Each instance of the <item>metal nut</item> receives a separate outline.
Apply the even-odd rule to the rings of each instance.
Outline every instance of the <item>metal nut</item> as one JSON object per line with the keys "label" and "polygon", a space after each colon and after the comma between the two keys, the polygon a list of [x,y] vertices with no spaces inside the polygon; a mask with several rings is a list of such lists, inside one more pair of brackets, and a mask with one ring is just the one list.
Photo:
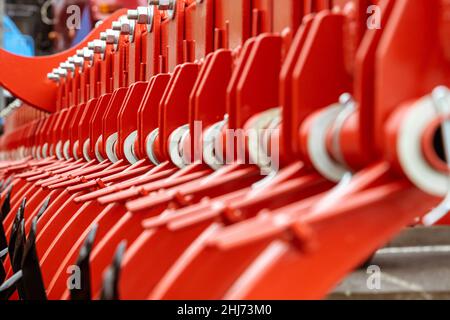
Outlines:
{"label": "metal nut", "polygon": [[150,0],[149,3],[149,5],[157,5],[159,10],[173,10],[175,6],[175,1],[173,0]]}
{"label": "metal nut", "polygon": [[62,69],[67,70],[74,71],[75,69],[75,65],[67,61],[67,62],[62,63],[60,66]]}
{"label": "metal nut", "polygon": [[149,7],[142,7],[142,6],[137,8],[137,12],[138,14],[137,19],[137,23],[140,24],[151,24],[152,22],[152,18]]}
{"label": "metal nut", "polygon": [[112,30],[117,31],[121,32],[120,33],[128,35],[132,33],[133,31],[133,27],[134,21],[130,20],[125,16],[123,16],[118,20],[120,21],[114,21],[112,24]]}
{"label": "metal nut", "polygon": [[119,34],[118,32],[111,29],[108,29],[106,32],[106,43],[109,44],[117,44],[119,39]]}
{"label": "metal nut", "polygon": [[87,48],[85,48],[83,57],[84,59],[84,60],[88,61],[92,61],[94,56],[94,52],[91,50]]}
{"label": "metal nut", "polygon": [[59,76],[53,73],[48,73],[47,76],[48,79],[52,81],[57,82],[59,81]]}
{"label": "metal nut", "polygon": [[104,53],[106,48],[106,42],[101,40],[94,40],[94,52],[97,53]]}
{"label": "metal nut", "polygon": [[76,56],[74,56],[73,59],[73,64],[80,67],[83,66],[84,62],[84,59],[80,57]]}
{"label": "metal nut", "polygon": [[121,31],[121,22],[119,21],[113,21],[112,24],[112,30],[117,31]]}
{"label": "metal nut", "polygon": [[120,31],[122,34],[129,35],[133,33],[133,22],[130,20],[126,18],[122,18],[124,19],[121,19],[121,26]]}
{"label": "metal nut", "polygon": [[67,70],[60,68],[58,68],[56,74],[60,77],[65,77],[63,78],[67,77],[68,72],[67,71]]}
{"label": "metal nut", "polygon": [[138,18],[138,10],[128,10],[127,14],[127,18],[130,20],[137,20]]}

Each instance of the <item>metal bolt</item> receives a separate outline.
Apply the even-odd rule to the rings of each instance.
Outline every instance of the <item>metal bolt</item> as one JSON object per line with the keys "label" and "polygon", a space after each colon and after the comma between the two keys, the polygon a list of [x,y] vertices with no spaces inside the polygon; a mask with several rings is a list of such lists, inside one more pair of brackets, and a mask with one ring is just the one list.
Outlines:
{"label": "metal bolt", "polygon": [[112,24],[112,30],[117,31],[121,31],[121,22],[119,21],[113,21]]}
{"label": "metal bolt", "polygon": [[58,68],[56,74],[60,77],[65,77],[63,78],[67,77],[68,72],[67,71],[67,70],[60,68]]}
{"label": "metal bolt", "polygon": [[142,7],[142,6],[137,8],[137,12],[138,14],[137,19],[137,23],[140,24],[152,24],[153,20],[153,13],[150,8],[151,7]]}
{"label": "metal bolt", "polygon": [[158,9],[163,10],[170,10],[174,9],[175,5],[174,7],[175,1],[173,0],[150,0],[149,3],[149,5],[154,5],[158,6]]}
{"label": "metal bolt", "polygon": [[130,20],[126,18],[122,18],[124,19],[121,19],[121,25],[120,32],[123,34],[129,35],[133,33],[133,22]]}
{"label": "metal bolt", "polygon": [[132,23],[134,23],[126,17],[124,16],[123,16],[118,20],[120,21],[114,21],[112,24],[112,30],[116,31],[120,31],[122,34],[126,34],[128,35],[132,33],[133,31]]}
{"label": "metal bolt", "polygon": [[111,29],[108,29],[106,32],[106,43],[109,44],[117,44],[118,42],[119,37],[119,33],[118,32]]}
{"label": "metal bolt", "polygon": [[138,20],[138,10],[128,10],[127,14],[127,18],[130,20]]}
{"label": "metal bolt", "polygon": [[76,56],[74,56],[73,59],[73,64],[80,67],[83,66],[84,62],[84,59],[80,57]]}
{"label": "metal bolt", "polygon": [[75,69],[75,65],[67,61],[67,62],[62,63],[60,66],[62,69],[67,70],[74,71]]}
{"label": "metal bolt", "polygon": [[67,62],[66,63],[66,69],[68,70],[75,71],[75,64]]}
{"label": "metal bolt", "polygon": [[176,4],[176,0],[149,0],[149,6],[154,5],[158,6],[158,9],[167,11],[167,13],[170,19],[173,19],[175,16]]}
{"label": "metal bolt", "polygon": [[59,76],[53,73],[48,73],[47,76],[48,79],[54,82],[59,82]]}
{"label": "metal bolt", "polygon": [[94,42],[92,41],[90,42],[88,42],[88,49],[93,50],[94,48]]}
{"label": "metal bolt", "polygon": [[101,32],[100,35],[100,40],[106,41],[106,36],[107,38],[106,32]]}
{"label": "metal bolt", "polygon": [[104,53],[106,48],[106,42],[101,40],[94,40],[94,52],[97,53]]}
{"label": "metal bolt", "polygon": [[93,60],[94,52],[91,50],[87,48],[85,48],[83,58],[88,61],[92,61]]}
{"label": "metal bolt", "polygon": [[84,50],[83,49],[79,49],[76,51],[76,55],[79,57],[83,57],[84,55]]}

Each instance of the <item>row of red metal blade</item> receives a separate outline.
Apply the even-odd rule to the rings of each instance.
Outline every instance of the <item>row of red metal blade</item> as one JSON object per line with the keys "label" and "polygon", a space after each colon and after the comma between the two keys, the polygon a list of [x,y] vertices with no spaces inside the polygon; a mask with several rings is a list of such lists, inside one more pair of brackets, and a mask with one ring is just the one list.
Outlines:
{"label": "row of red metal blade", "polygon": [[[32,239],[39,262],[45,296],[50,299],[101,298],[112,280],[113,288],[108,297],[129,299],[323,299],[335,285],[405,227],[414,224],[442,201],[442,195],[431,195],[410,182],[398,158],[396,144],[403,118],[415,105],[415,101],[448,82],[447,42],[440,37],[447,24],[437,25],[445,8],[444,1],[417,1],[413,5],[404,0],[358,1],[207,1],[174,1],[175,10],[168,12],[152,7],[152,19],[135,24],[131,32],[118,29],[115,38],[83,54],[83,65],[66,69],[56,83],[43,79],[47,72],[72,55],[86,43],[65,53],[46,58],[28,59],[0,52],[0,83],[27,103],[9,115],[0,144],[4,161],[0,164],[3,183],[2,202],[9,198],[10,210],[3,212],[3,225],[8,243]],[[181,158],[190,160],[195,151],[190,134],[176,141],[174,134],[181,128],[194,132],[195,121],[201,121],[204,131],[226,120],[225,129],[269,128],[275,121],[278,131],[261,140],[279,142],[280,169],[262,177],[258,165],[234,162],[213,169],[204,162],[177,163],[170,142],[177,141],[175,149],[184,151]],[[317,120],[335,109],[341,95],[351,93],[354,109],[339,129],[336,154],[333,125],[329,125],[322,144],[343,172],[321,172],[308,146],[316,137]],[[76,264],[90,274],[84,295],[67,287]],[[30,81],[17,80],[7,69],[36,66],[28,71]],[[124,11],[119,12],[97,28],[87,39],[98,38]],[[21,267],[4,258],[5,278],[11,278]],[[367,20],[379,17],[381,28],[368,28]],[[154,131],[152,157],[148,153],[148,138]],[[135,133],[131,154],[127,153],[127,140]],[[230,144],[223,130],[216,138]],[[246,153],[254,151],[248,142]]]}

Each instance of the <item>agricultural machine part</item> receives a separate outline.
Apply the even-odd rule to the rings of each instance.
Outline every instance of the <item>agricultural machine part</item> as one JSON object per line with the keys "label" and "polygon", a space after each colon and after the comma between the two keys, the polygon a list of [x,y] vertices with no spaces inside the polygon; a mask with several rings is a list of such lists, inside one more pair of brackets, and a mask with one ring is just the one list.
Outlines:
{"label": "agricultural machine part", "polygon": [[[41,61],[32,59],[37,71],[29,75],[31,90],[20,85],[13,91],[24,103],[7,118],[5,134],[0,138],[2,191],[2,244],[8,246],[9,259],[3,259],[4,297],[28,298],[25,270],[19,262],[25,240],[34,242],[35,293],[49,299],[213,299],[322,298],[347,274],[408,225],[446,223],[448,202],[441,199],[448,195],[448,118],[450,95],[448,90],[449,28],[446,1],[409,3],[405,0],[339,0],[333,1],[257,0],[168,0],[120,13],[87,38],[82,48]],[[67,269],[76,264],[83,272],[83,291],[67,290]],[[14,87],[9,74],[0,72],[0,83]],[[16,58],[3,53],[2,62],[11,69]],[[49,81],[41,78],[45,68]]]}

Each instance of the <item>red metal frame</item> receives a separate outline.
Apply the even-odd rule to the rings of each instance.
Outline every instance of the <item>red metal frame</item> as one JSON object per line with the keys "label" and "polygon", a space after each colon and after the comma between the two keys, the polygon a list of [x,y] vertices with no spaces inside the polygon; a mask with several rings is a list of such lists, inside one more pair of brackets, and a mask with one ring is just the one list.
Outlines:
{"label": "red metal frame", "polygon": [[[407,180],[398,157],[397,145],[399,128],[416,100],[428,94],[438,85],[448,85],[448,44],[444,39],[450,27],[441,16],[445,9],[440,2],[410,5],[404,0],[354,0],[320,1],[269,0],[201,1],[179,0],[173,16],[155,7],[151,28],[137,24],[132,35],[122,32],[115,44],[110,43],[80,70],[70,71],[57,87],[43,80],[40,71],[30,76],[38,84],[29,92],[11,90],[25,101],[53,113],[38,113],[27,106],[16,110],[7,121],[6,134],[0,138],[1,149],[10,160],[1,165],[2,178],[12,177],[11,212],[15,213],[24,197],[28,200],[25,218],[27,231],[48,195],[53,200],[40,220],[36,245],[48,296],[52,299],[69,298],[66,288],[66,268],[73,263],[91,227],[98,224],[97,240],[90,259],[93,297],[99,297],[103,272],[110,262],[117,245],[124,239],[129,244],[119,285],[122,298],[181,299],[212,299],[323,298],[338,281],[401,230],[439,204],[441,198],[427,194]],[[220,138],[224,141],[223,154],[232,142],[225,129],[251,129],[269,110],[279,110],[282,117],[277,126],[282,132],[264,138],[268,141],[280,141],[280,171],[264,179],[256,165],[240,164],[235,145],[232,156],[233,162],[215,170],[203,163],[180,165],[171,156],[172,135],[184,125],[191,130],[179,144],[185,159],[202,160],[197,148],[209,128],[226,119],[227,123]],[[308,145],[316,120],[334,104],[344,92],[352,94],[357,108],[339,130],[339,145],[345,164],[354,175],[347,185],[328,180],[318,173]],[[383,29],[367,30],[367,6],[375,3],[381,7]],[[47,72],[70,55],[65,53],[45,61],[30,60]],[[148,138],[157,128],[159,131],[152,150],[160,163],[148,157]],[[333,155],[334,127],[330,127],[326,143],[329,155]],[[0,81],[13,87],[19,83],[0,71]],[[4,222],[6,233],[10,235],[14,217],[11,213]],[[129,153],[128,138],[135,133],[132,160]],[[195,137],[195,121],[202,121],[203,132]],[[13,273],[8,259],[4,264],[9,276]],[[54,98],[55,106],[48,107],[49,96]],[[246,156],[252,151],[247,139]],[[69,146],[62,157],[61,145]],[[29,157],[24,160],[13,160],[20,155]],[[41,98],[35,93],[42,84]],[[116,133],[115,145],[109,143]]]}

